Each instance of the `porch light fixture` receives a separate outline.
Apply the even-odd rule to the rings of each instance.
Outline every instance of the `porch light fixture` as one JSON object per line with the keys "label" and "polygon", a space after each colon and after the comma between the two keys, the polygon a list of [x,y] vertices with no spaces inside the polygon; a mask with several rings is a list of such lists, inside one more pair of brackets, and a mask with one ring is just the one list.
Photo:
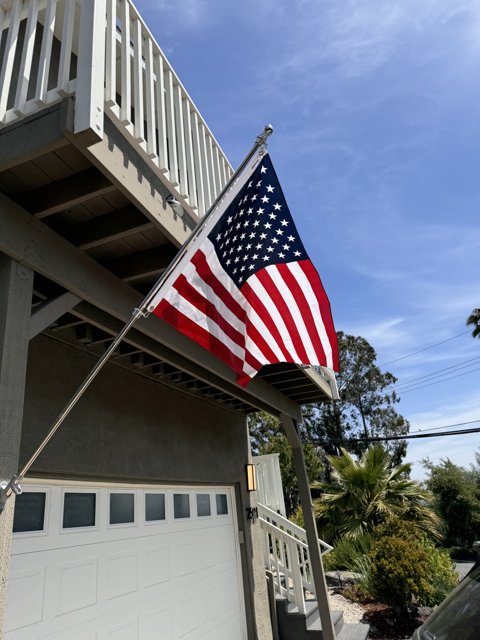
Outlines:
{"label": "porch light fixture", "polygon": [[251,492],[257,490],[256,474],[255,464],[246,464],[246,469],[247,491]]}

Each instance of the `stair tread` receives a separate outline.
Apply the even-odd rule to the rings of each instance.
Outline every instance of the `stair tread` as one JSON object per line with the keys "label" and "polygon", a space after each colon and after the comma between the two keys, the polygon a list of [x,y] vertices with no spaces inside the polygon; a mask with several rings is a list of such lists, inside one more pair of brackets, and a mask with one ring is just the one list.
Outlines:
{"label": "stair tread", "polygon": [[360,623],[354,624],[344,624],[341,630],[337,635],[337,640],[367,640],[370,627],[368,624]]}
{"label": "stair tread", "polygon": [[[306,620],[306,627],[308,631],[321,631],[322,628],[320,619],[319,614],[316,616]],[[336,627],[341,622],[343,622],[343,612],[339,610],[332,610],[331,615],[333,626]]]}
{"label": "stair tread", "polygon": [[[318,609],[317,600],[305,600],[306,615],[307,617],[313,613]],[[287,614],[298,614],[299,612],[298,606],[294,603],[288,602],[286,608]]]}

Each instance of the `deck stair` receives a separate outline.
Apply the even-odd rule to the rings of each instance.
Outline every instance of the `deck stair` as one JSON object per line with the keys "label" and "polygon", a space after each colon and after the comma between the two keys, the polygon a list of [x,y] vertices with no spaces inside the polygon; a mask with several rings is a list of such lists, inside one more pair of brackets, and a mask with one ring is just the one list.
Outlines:
{"label": "deck stair", "polygon": [[[298,611],[298,607],[294,603],[289,603],[286,598],[276,597],[276,604],[277,616],[279,635],[279,640],[323,640],[323,636],[317,603],[314,599],[306,601],[306,612],[303,614]],[[343,618],[343,613],[340,611],[332,611],[332,619],[337,640],[368,640],[369,625],[361,623],[355,624],[345,624]]]}
{"label": "deck stair", "polygon": [[[323,640],[323,635],[313,579],[306,530],[287,519],[283,495],[278,454],[271,454],[252,458],[257,469],[258,485],[258,510],[259,522],[264,534],[264,558],[268,581],[272,615],[274,626],[278,628],[278,640]],[[332,619],[337,640],[364,640],[368,638],[369,624],[344,624],[342,611],[331,611]],[[319,544],[323,556],[331,551],[332,547],[320,539]]]}

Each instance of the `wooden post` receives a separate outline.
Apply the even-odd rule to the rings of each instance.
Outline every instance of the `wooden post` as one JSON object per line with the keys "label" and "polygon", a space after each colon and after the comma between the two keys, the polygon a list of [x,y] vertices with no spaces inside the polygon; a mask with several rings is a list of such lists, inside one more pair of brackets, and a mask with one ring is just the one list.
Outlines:
{"label": "wooden post", "polygon": [[[24,394],[30,323],[33,276],[33,272],[0,253],[0,481],[8,481],[18,470],[21,431],[22,427]],[[0,515],[0,639],[2,636],[3,621],[5,610],[14,505],[14,496],[7,501],[5,509]]]}
{"label": "wooden post", "polygon": [[304,522],[309,550],[311,567],[322,628],[324,640],[335,640],[335,634],[330,609],[324,571],[312,503],[308,477],[303,450],[296,423],[291,417],[281,413],[280,419],[293,452],[293,460],[297,477],[304,518]]}
{"label": "wooden post", "polygon": [[81,5],[79,40],[79,51],[77,67],[77,83],[75,97],[74,133],[87,132],[91,135],[92,144],[97,141],[103,139],[104,106],[105,94],[104,84],[105,66],[106,0],[82,0]]}

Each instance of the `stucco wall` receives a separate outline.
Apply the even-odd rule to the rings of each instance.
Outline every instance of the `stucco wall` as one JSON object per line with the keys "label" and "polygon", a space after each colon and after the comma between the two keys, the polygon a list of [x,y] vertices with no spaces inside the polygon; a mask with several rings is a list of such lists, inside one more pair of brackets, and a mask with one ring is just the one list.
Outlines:
{"label": "stucco wall", "polygon": [[[244,416],[221,408],[161,384],[113,364],[107,364],[36,462],[34,468],[36,472],[86,474],[95,476],[187,482],[235,483],[244,481],[244,466],[248,457],[248,443]],[[22,461],[32,452],[72,394],[96,361],[94,356],[44,336],[40,336],[30,343],[29,352],[21,456]]]}

